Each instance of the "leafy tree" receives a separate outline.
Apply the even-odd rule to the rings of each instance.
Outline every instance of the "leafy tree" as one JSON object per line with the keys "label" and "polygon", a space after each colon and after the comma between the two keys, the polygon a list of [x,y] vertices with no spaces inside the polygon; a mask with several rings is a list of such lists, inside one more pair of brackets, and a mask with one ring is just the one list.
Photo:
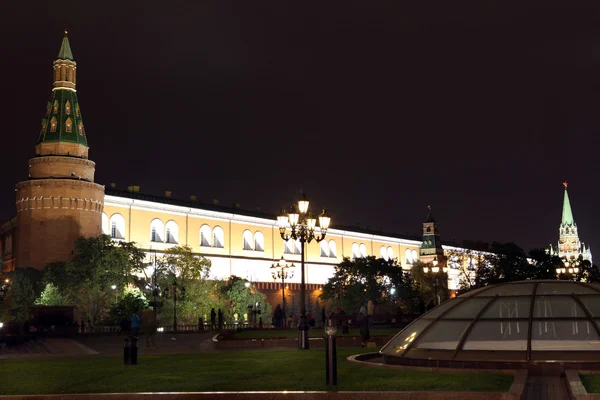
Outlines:
{"label": "leafy tree", "polygon": [[336,266],[334,276],[330,278],[323,288],[323,292],[320,297],[324,300],[334,300],[342,306],[347,312],[357,310],[366,305],[370,300],[374,304],[382,304],[391,301],[391,288],[395,288],[397,292],[402,293],[409,291],[408,280],[402,269],[395,261],[371,256],[352,259],[346,258]]}
{"label": "leafy tree", "polygon": [[86,238],[80,237],[75,241],[75,256],[72,261],[59,263],[50,263],[45,270],[45,281],[56,286],[68,304],[74,304],[86,316],[94,322],[100,321],[108,307],[112,293],[110,286],[125,287],[129,284],[136,283],[137,279],[135,273],[139,267],[139,255],[137,251],[133,252],[135,247],[133,244],[116,244],[106,235],[101,235],[97,237]]}
{"label": "leafy tree", "polygon": [[[449,295],[447,283],[448,283],[448,276],[441,268],[437,274],[431,273],[432,264],[418,261],[413,263],[413,265],[410,271],[410,276],[413,282],[415,289],[418,294],[418,299],[426,303],[432,301],[437,305],[436,290],[441,302],[442,302],[448,299]],[[424,271],[425,266],[431,272],[425,273]]]}
{"label": "leafy tree", "polygon": [[45,288],[42,292],[40,297],[36,300],[36,304],[50,306],[62,306],[66,304],[66,299],[62,295],[58,287],[51,283],[48,283]]}
{"label": "leafy tree", "polygon": [[[266,295],[260,292],[253,287],[246,287],[246,281],[240,277],[232,276],[229,281],[221,286],[221,292],[223,297],[228,304],[231,315],[238,314],[238,318],[242,318],[244,314],[248,314],[248,305],[254,305],[259,301],[261,304],[261,316],[263,319],[263,323],[270,323],[272,315],[272,307],[266,300]],[[259,317],[257,316],[257,322]]]}
{"label": "leafy tree", "polygon": [[117,303],[110,306],[109,314],[110,318],[113,323],[118,323],[123,319],[129,319],[134,312],[139,312],[147,308],[148,308],[148,302],[141,291],[136,288],[132,289],[126,289],[124,295],[119,299]]}
{"label": "leafy tree", "polygon": [[493,284],[530,279],[535,276],[535,271],[529,263],[526,256],[525,251],[514,243],[500,243],[494,242],[491,247],[491,253],[485,255],[485,262],[490,266],[484,272],[482,283],[487,284]]}
{"label": "leafy tree", "polygon": [[545,249],[540,248],[536,249],[533,249],[528,253],[531,260],[530,268],[531,272],[528,278],[531,279],[556,279],[556,268],[563,268],[563,261],[557,256],[551,256]]}
{"label": "leafy tree", "polygon": [[19,325],[21,331],[22,325],[29,317],[29,307],[34,304],[36,299],[41,294],[41,280],[42,274],[38,270],[30,268],[22,268],[7,273],[5,279],[9,279],[8,290],[3,301],[0,305],[0,319],[4,322],[11,322]]}
{"label": "leafy tree", "polygon": [[[489,267],[486,261],[485,253],[479,250],[468,248],[451,250],[447,251],[448,263],[448,267],[458,272],[459,286],[459,293],[463,293],[481,286],[484,284],[484,278],[486,271]],[[481,244],[478,248],[482,248]]]}

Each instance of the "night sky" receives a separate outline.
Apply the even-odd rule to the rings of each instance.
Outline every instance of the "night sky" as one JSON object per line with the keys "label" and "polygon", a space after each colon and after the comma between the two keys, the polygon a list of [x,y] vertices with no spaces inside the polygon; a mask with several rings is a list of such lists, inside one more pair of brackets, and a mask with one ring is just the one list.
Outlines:
{"label": "night sky", "polygon": [[513,241],[527,249],[557,243],[563,195],[562,182],[566,180],[581,239],[600,255],[600,226],[594,206],[600,191],[595,160],[600,142],[600,7],[587,8],[566,2],[560,7],[529,8],[512,2],[386,1],[214,1],[161,1],[157,2],[13,1],[0,4],[0,75],[2,79],[2,156],[0,160],[0,218],[14,217],[14,185],[27,177],[27,160],[32,157],[52,85],[52,63],[56,56],[66,27],[78,69],[78,95],[98,184],[116,183],[121,190],[136,183],[144,193],[162,195],[166,189],[182,200],[194,195],[206,203],[218,198],[222,206],[240,202],[242,208],[277,213],[281,205],[289,205],[303,188],[316,208],[327,207],[335,223],[417,236],[431,203],[444,240]]}

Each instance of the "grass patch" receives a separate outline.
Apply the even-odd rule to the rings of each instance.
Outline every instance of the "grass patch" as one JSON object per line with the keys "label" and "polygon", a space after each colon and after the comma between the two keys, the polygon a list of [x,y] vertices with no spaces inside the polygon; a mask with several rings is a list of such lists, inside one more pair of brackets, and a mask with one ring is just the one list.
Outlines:
{"label": "grass patch", "polygon": [[[36,394],[197,391],[262,391],[285,390],[332,390],[325,385],[324,349],[312,349],[307,351],[289,350],[257,350],[217,353],[140,356],[139,365],[124,367],[120,357],[90,356],[85,357],[7,360],[2,360],[2,382],[0,386],[0,395]],[[338,385],[334,390],[378,391],[382,390],[405,391],[508,391],[514,376],[503,374],[440,373],[369,367],[346,361],[346,356],[367,350],[340,348],[338,352]]]}
{"label": "grass patch", "polygon": [[[245,330],[234,334],[231,338],[238,339],[261,339],[284,338],[290,338],[288,339],[298,338],[298,329],[266,329],[264,330]],[[402,328],[373,328],[369,330],[371,336],[392,336],[399,332]],[[348,334],[342,334],[340,328],[337,333],[337,336],[342,337],[360,337],[359,329],[355,328],[349,330]],[[323,329],[316,328],[309,330],[309,337],[323,337],[324,333]]]}
{"label": "grass patch", "polygon": [[580,375],[581,380],[587,392],[592,393],[599,393],[600,391],[600,375],[592,374],[583,374],[585,375]]}

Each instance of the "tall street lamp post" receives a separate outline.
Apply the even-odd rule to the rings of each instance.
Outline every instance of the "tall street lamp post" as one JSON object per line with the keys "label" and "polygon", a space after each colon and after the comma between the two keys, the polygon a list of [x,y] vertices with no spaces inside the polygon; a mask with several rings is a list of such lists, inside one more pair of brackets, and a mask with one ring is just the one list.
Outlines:
{"label": "tall street lamp post", "polygon": [[[434,292],[436,305],[440,305],[440,300],[438,294],[438,273],[440,272],[440,268],[438,266],[437,267],[438,263],[437,257],[432,261],[433,267],[430,269],[434,276]],[[429,272],[430,268],[424,265],[423,270],[427,275]],[[448,269],[445,265],[442,269],[443,273],[447,273]]]}
{"label": "tall street lamp post", "polygon": [[113,289],[115,293],[115,305],[117,304],[118,300],[118,293],[116,289],[117,289],[117,286],[116,285],[112,285],[111,287],[112,291]]}
{"label": "tall street lamp post", "polygon": [[[177,297],[178,293],[179,293],[182,300],[185,296],[185,288],[183,287],[179,287],[179,286],[175,280],[172,285],[172,294],[174,305],[173,329],[173,331],[177,331]],[[164,292],[164,297],[168,297],[169,293],[169,289],[165,287]]]}
{"label": "tall street lamp post", "polygon": [[272,276],[274,280],[281,279],[282,283],[282,310],[285,319],[286,313],[285,306],[286,302],[285,295],[285,280],[293,278],[294,274],[294,264],[288,265],[283,256],[278,263],[274,264],[270,267]]}
{"label": "tall street lamp post", "polygon": [[[317,242],[322,241],[325,237],[330,224],[330,218],[324,209],[319,219],[320,236],[315,234],[317,220],[309,211],[309,202],[303,192],[302,197],[289,213],[283,208],[278,218],[278,223],[281,236],[286,242],[291,239],[300,241],[301,245],[301,277],[300,296],[301,310],[300,321],[298,326],[299,332],[299,338],[298,349],[309,349],[308,334],[309,327],[307,322],[305,298],[305,243],[310,243],[313,239]],[[286,233],[289,226],[290,232]]]}

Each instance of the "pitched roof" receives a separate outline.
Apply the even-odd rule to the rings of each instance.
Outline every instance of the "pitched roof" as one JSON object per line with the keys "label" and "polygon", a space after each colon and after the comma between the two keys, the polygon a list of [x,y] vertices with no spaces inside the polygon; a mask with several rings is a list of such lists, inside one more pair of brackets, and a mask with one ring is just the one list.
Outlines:
{"label": "pitched roof", "polygon": [[567,189],[566,184],[565,186],[562,215],[562,220],[561,225],[573,225],[575,224],[571,208]]}
{"label": "pitched roof", "polygon": [[67,35],[67,31],[65,29],[65,35],[62,41],[62,42],[57,59],[69,60],[74,61],[74,60],[70,45]]}

